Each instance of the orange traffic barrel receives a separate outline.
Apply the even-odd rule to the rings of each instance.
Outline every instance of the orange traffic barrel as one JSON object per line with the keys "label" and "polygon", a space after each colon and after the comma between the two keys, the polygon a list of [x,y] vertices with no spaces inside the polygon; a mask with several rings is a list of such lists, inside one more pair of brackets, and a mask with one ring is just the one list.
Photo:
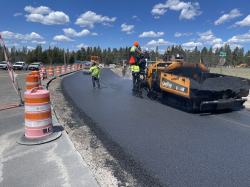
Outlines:
{"label": "orange traffic barrel", "polygon": [[25,101],[25,134],[17,138],[16,141],[21,144],[30,145],[45,143],[53,140],[56,139],[61,136],[61,132],[54,132],[52,120],[51,108],[50,95],[49,91],[45,90],[41,87],[36,87],[24,93]]}
{"label": "orange traffic barrel", "polygon": [[46,67],[41,67],[41,70],[44,72],[46,72]]}
{"label": "orange traffic barrel", "polygon": [[53,133],[53,128],[51,110],[50,95],[49,91],[45,90],[44,91],[42,87],[36,87],[31,90],[24,93],[25,97],[25,137],[30,138],[40,138],[44,136],[46,136],[52,133]]}
{"label": "orange traffic barrel", "polygon": [[42,70],[38,71],[40,72],[40,80],[43,80],[43,71]]}
{"label": "orange traffic barrel", "polygon": [[81,69],[81,65],[79,63],[78,68],[79,69]]}
{"label": "orange traffic barrel", "polygon": [[84,65],[82,65],[82,70],[84,67]]}
{"label": "orange traffic barrel", "polygon": [[72,65],[72,71],[76,70],[75,69],[75,65]]}
{"label": "orange traffic barrel", "polygon": [[44,80],[47,79],[47,73],[45,72],[43,72],[43,78]]}
{"label": "orange traffic barrel", "polygon": [[76,66],[75,64],[75,70],[79,69],[78,68],[77,64]]}
{"label": "orange traffic barrel", "polygon": [[49,76],[54,76],[54,72],[53,67],[49,67]]}
{"label": "orange traffic barrel", "polygon": [[71,68],[69,64],[67,70],[69,73],[71,70]]}
{"label": "orange traffic barrel", "polygon": [[36,75],[29,74],[31,75],[27,75],[26,78],[26,90],[28,91],[35,87],[38,87],[39,85],[38,76]]}
{"label": "orange traffic barrel", "polygon": [[37,75],[38,77],[38,81],[40,87],[41,85],[41,81],[40,72],[38,71],[32,71],[31,74],[33,75]]}
{"label": "orange traffic barrel", "polygon": [[57,66],[57,74],[61,74],[61,67],[59,66]]}
{"label": "orange traffic barrel", "polygon": [[65,73],[66,72],[66,68],[63,64],[62,69],[62,73]]}

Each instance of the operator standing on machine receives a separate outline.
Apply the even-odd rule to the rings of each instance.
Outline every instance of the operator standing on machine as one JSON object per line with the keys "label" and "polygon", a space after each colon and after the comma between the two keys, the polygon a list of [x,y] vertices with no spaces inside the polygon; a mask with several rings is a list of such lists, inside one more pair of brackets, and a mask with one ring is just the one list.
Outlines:
{"label": "operator standing on machine", "polygon": [[139,44],[136,40],[134,43],[134,45],[131,49],[130,52],[134,52],[137,59],[137,62],[139,63],[131,65],[131,68],[133,80],[133,89],[131,90],[135,90],[135,83],[138,82],[138,81],[140,77],[140,68],[138,64],[141,63],[142,65],[142,69],[144,70],[146,62],[145,60],[143,61],[142,62],[140,57],[139,59],[139,54],[142,54],[143,56],[144,53],[140,51],[139,50],[138,48]]}

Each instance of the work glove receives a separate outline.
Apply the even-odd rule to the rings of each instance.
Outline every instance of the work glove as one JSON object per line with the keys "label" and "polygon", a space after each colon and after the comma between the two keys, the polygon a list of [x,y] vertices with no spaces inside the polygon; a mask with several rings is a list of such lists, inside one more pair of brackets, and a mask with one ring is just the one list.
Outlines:
{"label": "work glove", "polygon": [[91,72],[88,72],[88,74],[91,74]]}

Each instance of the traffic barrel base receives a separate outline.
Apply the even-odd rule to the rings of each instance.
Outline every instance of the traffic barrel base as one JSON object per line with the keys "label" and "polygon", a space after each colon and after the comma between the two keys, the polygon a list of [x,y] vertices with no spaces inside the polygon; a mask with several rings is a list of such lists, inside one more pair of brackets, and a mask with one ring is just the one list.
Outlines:
{"label": "traffic barrel base", "polygon": [[45,143],[50,142],[60,137],[61,135],[61,131],[56,129],[57,128],[53,127],[53,133],[47,136],[40,138],[32,139],[28,139],[30,138],[25,137],[25,134],[23,134],[16,139],[16,142],[23,145],[36,145]]}

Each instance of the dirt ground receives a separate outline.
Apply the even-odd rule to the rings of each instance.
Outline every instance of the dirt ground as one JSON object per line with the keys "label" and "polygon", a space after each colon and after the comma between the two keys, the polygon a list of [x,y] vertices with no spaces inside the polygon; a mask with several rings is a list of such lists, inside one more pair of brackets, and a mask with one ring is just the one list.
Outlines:
{"label": "dirt ground", "polygon": [[[224,74],[231,75],[231,76],[235,76],[240,75],[241,72],[244,72],[243,77],[245,76],[246,78],[246,76],[250,78],[250,69],[226,69],[226,71],[224,71]],[[114,68],[110,70],[114,71],[113,72],[117,74],[121,77],[122,77],[122,68]],[[244,104],[244,105],[246,108],[250,108],[250,93],[247,98],[247,100]],[[126,72],[126,77],[129,77],[132,81],[132,74],[128,75],[128,72]],[[215,73],[219,73],[217,69],[215,69],[212,71],[211,72]]]}

